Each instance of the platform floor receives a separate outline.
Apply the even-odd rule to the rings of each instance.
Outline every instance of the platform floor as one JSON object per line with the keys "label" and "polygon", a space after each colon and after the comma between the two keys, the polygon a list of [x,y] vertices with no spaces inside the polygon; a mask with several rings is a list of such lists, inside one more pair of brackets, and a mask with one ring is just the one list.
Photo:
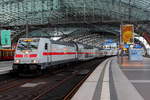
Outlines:
{"label": "platform floor", "polygon": [[128,79],[133,85],[141,95],[144,99],[145,100],[150,100],[150,58],[144,58],[144,60],[142,61],[136,61],[132,62],[128,60],[128,57],[123,57],[123,61],[121,62],[123,62],[120,67],[121,69],[124,73]]}
{"label": "platform floor", "polygon": [[0,61],[0,74],[4,74],[10,72],[8,71],[12,70],[13,61]]}
{"label": "platform floor", "polygon": [[[143,61],[129,61],[127,56],[123,56],[125,57],[112,57],[108,59],[98,66],[88,79],[85,81],[73,97],[72,100],[82,100],[83,98],[87,100],[150,100],[150,58],[144,58]],[[89,85],[87,85],[92,83],[93,84],[92,87]],[[89,80],[91,79],[97,79],[95,80]],[[93,91],[89,93],[89,91]]]}

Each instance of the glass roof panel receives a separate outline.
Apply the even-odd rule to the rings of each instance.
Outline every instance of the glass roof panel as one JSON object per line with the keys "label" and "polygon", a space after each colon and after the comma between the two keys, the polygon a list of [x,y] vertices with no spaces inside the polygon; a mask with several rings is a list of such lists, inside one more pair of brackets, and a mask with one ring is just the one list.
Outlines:
{"label": "glass roof panel", "polygon": [[150,20],[150,0],[0,0],[0,23],[6,25],[21,25],[27,22],[27,20],[29,24],[37,24],[54,23],[58,23],[76,21],[80,22],[83,21],[87,22],[90,21],[100,21],[105,20],[103,21],[113,20],[117,20],[115,21],[122,20],[129,20],[129,18],[132,20],[138,21],[145,20]]}

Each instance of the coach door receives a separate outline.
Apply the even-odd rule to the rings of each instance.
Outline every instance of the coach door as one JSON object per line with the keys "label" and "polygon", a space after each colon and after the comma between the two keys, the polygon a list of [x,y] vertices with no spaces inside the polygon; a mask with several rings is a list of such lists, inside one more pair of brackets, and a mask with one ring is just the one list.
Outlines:
{"label": "coach door", "polygon": [[47,63],[48,61],[48,55],[49,57],[48,53],[49,55],[48,50],[48,43],[45,43],[44,48],[46,53],[45,57],[47,58],[45,59]]}

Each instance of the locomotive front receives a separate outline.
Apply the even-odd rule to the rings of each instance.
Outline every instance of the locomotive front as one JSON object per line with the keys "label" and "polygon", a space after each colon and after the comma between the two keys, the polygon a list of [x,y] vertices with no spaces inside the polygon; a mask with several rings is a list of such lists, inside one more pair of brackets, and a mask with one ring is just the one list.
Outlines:
{"label": "locomotive front", "polygon": [[25,71],[26,70],[35,70],[39,67],[37,67],[39,55],[38,56],[39,52],[38,54],[39,50],[38,49],[40,39],[38,38],[30,38],[32,39],[28,38],[21,38],[18,42],[15,54],[14,62],[13,66],[13,70]]}

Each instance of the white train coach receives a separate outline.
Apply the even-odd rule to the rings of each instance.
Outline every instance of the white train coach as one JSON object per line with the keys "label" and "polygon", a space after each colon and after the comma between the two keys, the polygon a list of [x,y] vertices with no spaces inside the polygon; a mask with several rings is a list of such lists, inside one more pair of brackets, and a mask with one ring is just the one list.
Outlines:
{"label": "white train coach", "polygon": [[100,49],[85,45],[77,43],[65,43],[58,41],[54,41],[47,38],[20,38],[18,42],[15,54],[14,62],[13,66],[13,70],[18,72],[35,70],[40,70],[48,68],[52,66],[52,65],[56,65],[70,62],[79,61],[83,61],[93,59],[100,56],[101,58],[102,56],[99,52]]}

